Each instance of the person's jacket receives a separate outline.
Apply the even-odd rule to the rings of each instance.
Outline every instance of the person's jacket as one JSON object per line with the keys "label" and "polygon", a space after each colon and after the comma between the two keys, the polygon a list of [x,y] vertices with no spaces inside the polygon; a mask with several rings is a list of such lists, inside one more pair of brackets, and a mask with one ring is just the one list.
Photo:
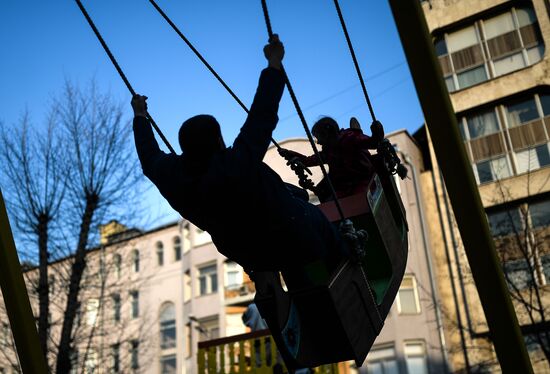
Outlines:
{"label": "person's jacket", "polygon": [[134,122],[135,143],[144,174],[154,183],[173,208],[199,228],[208,232],[219,251],[245,268],[263,270],[280,269],[288,259],[276,254],[294,244],[301,248],[299,255],[307,256],[315,251],[315,234],[306,216],[319,213],[311,211],[316,207],[292,196],[277,173],[265,164],[262,160],[269,146],[272,133],[278,120],[277,114],[279,102],[284,88],[284,78],[282,72],[273,68],[267,68],[262,71],[255,97],[247,118],[232,146],[214,155],[211,159],[207,171],[197,176],[186,169],[186,155],[166,154],[160,150],[148,121],[143,117],[135,117]]}

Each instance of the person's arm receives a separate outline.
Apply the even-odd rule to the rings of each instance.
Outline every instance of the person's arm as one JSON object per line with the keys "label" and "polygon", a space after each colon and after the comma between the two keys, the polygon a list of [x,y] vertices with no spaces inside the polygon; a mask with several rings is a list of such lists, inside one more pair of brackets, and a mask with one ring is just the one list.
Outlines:
{"label": "person's arm", "polygon": [[374,121],[370,127],[371,128],[372,136],[369,136],[362,134],[357,138],[360,146],[365,147],[369,149],[377,149],[379,143],[383,140],[385,135],[384,130],[382,124],[378,121]]}
{"label": "person's arm", "polygon": [[146,96],[136,95],[132,100],[132,106],[134,110],[133,128],[136,150],[145,176],[149,178],[155,185],[162,184],[169,175],[171,166],[175,161],[175,155],[170,155],[165,153],[160,149],[153,132],[152,127],[147,117],[147,111]]}
{"label": "person's arm", "polygon": [[237,152],[255,161],[261,162],[268,148],[271,139],[272,133],[278,121],[277,115],[279,103],[283,93],[285,81],[283,72],[281,70],[281,61],[284,55],[284,48],[276,37],[264,48],[264,52],[269,63],[267,68],[262,71],[255,96],[247,118],[236,139],[233,145],[233,149]]}
{"label": "person's arm", "polygon": [[[288,161],[290,161],[295,158],[302,163],[305,167],[315,166],[319,166],[319,159],[316,155],[306,156],[298,152],[282,148],[278,150],[280,155]],[[327,162],[324,159],[322,160]]]}

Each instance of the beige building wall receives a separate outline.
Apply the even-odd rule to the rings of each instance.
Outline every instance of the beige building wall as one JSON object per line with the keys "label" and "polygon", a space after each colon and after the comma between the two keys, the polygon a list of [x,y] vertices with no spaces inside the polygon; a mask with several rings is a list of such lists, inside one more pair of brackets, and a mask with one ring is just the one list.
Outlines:
{"label": "beige building wall", "polygon": [[[490,0],[431,0],[422,2],[424,13],[440,59],[445,77],[450,77],[453,69],[455,75],[466,72],[481,61],[488,75],[488,79],[463,88],[451,89],[450,96],[464,139],[464,143],[478,182],[481,199],[488,215],[515,210],[525,215],[524,229],[540,242],[522,240],[534,255],[530,255],[537,286],[521,290],[515,294],[536,300],[534,289],[539,293],[547,317],[550,310],[548,267],[543,260],[548,253],[547,236],[541,228],[533,228],[529,206],[548,200],[550,188],[550,169],[547,164],[535,162],[525,171],[523,155],[539,146],[542,153],[549,148],[550,115],[543,101],[549,91],[550,76],[549,69],[550,23],[547,0],[522,1]],[[466,359],[474,370],[500,371],[490,341],[480,302],[473,282],[461,240],[437,165],[437,160],[428,138],[425,148],[431,160],[432,170],[423,174],[423,188],[429,219],[441,299],[447,317],[445,326],[452,372],[464,371]],[[540,59],[529,56],[527,65],[519,66],[504,74],[498,74],[495,65],[499,61],[511,62],[513,54],[522,53],[525,59],[534,44],[541,50]],[[505,38],[503,29],[490,29],[489,23],[507,12],[511,12],[518,38],[511,31]],[[461,32],[474,23],[480,48],[477,50],[469,44],[462,49],[456,47],[453,51],[451,44],[460,45]],[[550,369],[540,350],[531,343],[528,348],[536,372],[549,373]],[[537,115],[528,120],[520,118],[527,113],[525,108],[512,113],[510,107],[523,100],[531,100],[536,106]],[[513,297],[521,327],[526,332],[534,327],[523,306]],[[490,120],[467,121],[483,113],[493,113],[499,128],[474,136],[471,131],[479,131],[492,125]],[[506,241],[514,238],[509,234],[499,237],[496,243],[503,258],[515,251],[514,246]],[[525,26],[526,14],[517,12],[523,7],[531,8],[536,23],[536,27]],[[492,177],[481,180],[479,165],[490,161]],[[508,170],[499,170],[491,161],[505,157]],[[441,39],[446,41],[446,51],[441,50]],[[454,69],[455,62],[460,66],[467,66],[461,70]],[[500,38],[487,36],[489,32],[498,34]],[[540,322],[540,315],[535,314],[535,324]],[[540,157],[534,154],[528,162]],[[512,46],[518,39],[522,45]],[[533,44],[533,34],[537,42]],[[441,126],[445,124],[428,124]]]}
{"label": "beige building wall", "polygon": [[[103,272],[107,283],[102,297],[95,288],[83,294],[82,305],[86,306],[89,299],[101,299],[95,323],[97,333],[93,340],[96,354],[91,358],[84,358],[86,347],[79,343],[79,368],[95,366],[100,373],[107,372],[112,364],[111,345],[120,340],[120,368],[127,373],[131,365],[130,344],[131,339],[139,340],[138,372],[155,374],[160,373],[163,358],[175,358],[177,373],[197,373],[196,359],[197,342],[223,336],[235,335],[246,331],[241,318],[246,306],[253,300],[254,287],[242,269],[218,253],[209,235],[183,220],[145,232],[138,232],[134,237],[124,238],[115,243],[110,242],[90,252],[88,275],[99,279],[100,257],[107,268]],[[385,362],[396,367],[399,373],[405,373],[413,360],[433,373],[442,372],[446,364],[444,341],[440,333],[436,291],[429,273],[434,271],[429,256],[431,244],[422,227],[426,225],[426,219],[421,213],[425,204],[419,194],[420,175],[423,171],[422,156],[415,142],[406,131],[399,131],[388,135],[391,142],[396,144],[409,171],[409,179],[397,181],[408,214],[410,251],[406,273],[409,282],[392,308],[384,327],[363,367],[358,370],[365,373],[369,365],[375,367]],[[174,306],[175,346],[162,349],[161,344],[161,317],[166,306]],[[265,161],[287,181],[297,184],[297,179],[273,147],[268,150]],[[279,143],[284,147],[308,154],[312,152],[306,139],[289,139]],[[121,295],[121,322],[113,322],[113,293]],[[139,316],[132,318],[131,291],[139,291]],[[70,258],[51,265],[52,274],[60,266],[66,271]],[[53,315],[54,327],[51,335],[59,334],[54,322],[60,320],[62,308],[58,308]],[[64,291],[62,283],[56,292],[56,302],[62,305]],[[104,228],[104,233],[116,233],[122,228],[114,224]],[[181,260],[177,260],[174,238],[179,238],[181,249]],[[139,250],[139,272],[134,269],[134,250]],[[322,176],[318,168],[312,168],[314,182],[318,182]],[[122,258],[120,273],[114,265],[117,254]],[[158,243],[162,243],[162,264],[159,263]],[[10,368],[0,354],[0,368]],[[30,278],[36,277],[36,269],[25,274]],[[85,308],[81,319],[84,323],[89,313]],[[206,278],[202,275],[205,269],[209,269]],[[7,321],[3,313],[0,320]]]}

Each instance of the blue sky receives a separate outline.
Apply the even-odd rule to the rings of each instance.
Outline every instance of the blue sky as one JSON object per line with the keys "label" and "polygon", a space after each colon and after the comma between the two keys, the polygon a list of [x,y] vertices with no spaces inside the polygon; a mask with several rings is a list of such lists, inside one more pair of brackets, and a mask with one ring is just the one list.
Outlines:
{"label": "blue sky", "polygon": [[[74,1],[1,0],[0,44],[3,50],[0,62],[0,121],[14,124],[25,107],[29,109],[37,126],[49,106],[49,99],[60,91],[65,78],[84,84],[94,77],[102,89],[111,91],[115,98],[127,103],[127,115],[131,117],[130,96]],[[149,111],[170,142],[177,150],[177,130],[184,119],[199,113],[210,113],[220,121],[227,144],[231,144],[245,118],[245,112],[222,87],[161,17],[147,0],[83,0],[84,4],[135,90],[149,97]],[[367,129],[370,117],[332,0],[270,0],[268,4],[273,28],[285,45],[285,67],[309,125],[322,115],[331,115],[346,127],[350,116],[356,116]],[[259,0],[196,0],[178,1],[158,0],[157,2],[246,105],[250,105],[261,69],[267,66],[261,49],[268,37]],[[385,126],[387,132],[403,128],[413,133],[423,121],[422,114],[389,7],[386,1],[341,0],[341,7],[377,117]],[[289,95],[285,93],[279,110],[280,122],[274,134],[276,140],[305,136]],[[147,197],[153,213],[159,215],[159,222],[177,218],[155,192]]]}

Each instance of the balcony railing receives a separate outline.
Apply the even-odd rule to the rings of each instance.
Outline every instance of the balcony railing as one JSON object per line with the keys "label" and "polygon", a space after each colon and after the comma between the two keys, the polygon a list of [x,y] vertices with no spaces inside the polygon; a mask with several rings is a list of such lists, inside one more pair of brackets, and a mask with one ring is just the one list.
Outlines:
{"label": "balcony railing", "polygon": [[[254,373],[258,374],[285,373],[289,373],[277,352],[276,346],[268,329],[254,332],[243,334],[201,342],[198,343],[198,373],[202,374],[219,373],[217,374],[234,373]],[[313,372],[319,374],[343,374],[348,370],[340,371],[338,368],[346,366],[342,364],[330,364],[315,368]]]}
{"label": "balcony railing", "polygon": [[253,296],[255,293],[255,286],[254,282],[250,281],[249,282],[245,282],[241,284],[236,285],[232,285],[225,288],[225,299],[227,300],[249,296]]}

